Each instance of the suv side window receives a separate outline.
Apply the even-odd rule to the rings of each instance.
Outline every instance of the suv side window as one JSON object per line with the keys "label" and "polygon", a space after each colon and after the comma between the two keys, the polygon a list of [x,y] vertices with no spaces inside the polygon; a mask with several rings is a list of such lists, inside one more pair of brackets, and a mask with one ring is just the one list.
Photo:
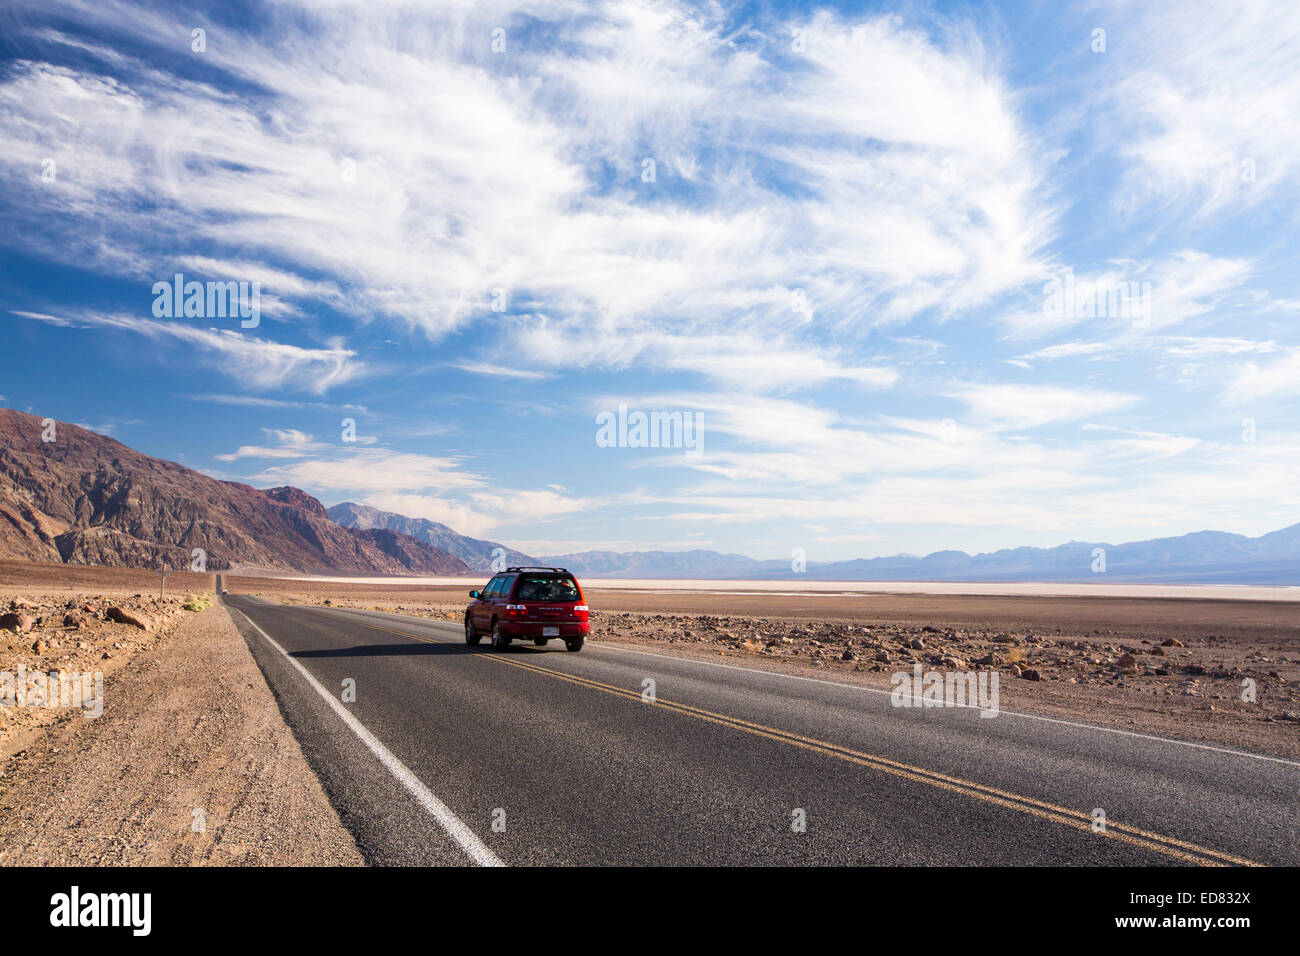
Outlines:
{"label": "suv side window", "polygon": [[495,591],[500,585],[502,579],[498,576],[491,579],[480,593],[480,599],[490,599],[495,596]]}
{"label": "suv side window", "polygon": [[508,598],[512,590],[516,576],[512,575],[503,575],[499,587],[499,591],[495,596],[503,599]]}

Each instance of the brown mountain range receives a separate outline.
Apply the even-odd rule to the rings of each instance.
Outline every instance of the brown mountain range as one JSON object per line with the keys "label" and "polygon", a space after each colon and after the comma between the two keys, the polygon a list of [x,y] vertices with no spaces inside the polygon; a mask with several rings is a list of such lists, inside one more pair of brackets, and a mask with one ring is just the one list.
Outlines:
{"label": "brown mountain range", "polygon": [[408,536],[389,531],[354,531],[334,523],[318,500],[292,486],[259,490],[248,485],[214,479],[176,463],[144,455],[112,439],[68,423],[56,422],[53,441],[43,441],[42,418],[0,407],[0,557],[31,561],[155,568],[162,562],[175,569],[189,568],[194,548],[206,552],[206,569],[212,571],[239,566],[321,573],[356,572],[375,574],[469,574],[469,568],[455,556]]}

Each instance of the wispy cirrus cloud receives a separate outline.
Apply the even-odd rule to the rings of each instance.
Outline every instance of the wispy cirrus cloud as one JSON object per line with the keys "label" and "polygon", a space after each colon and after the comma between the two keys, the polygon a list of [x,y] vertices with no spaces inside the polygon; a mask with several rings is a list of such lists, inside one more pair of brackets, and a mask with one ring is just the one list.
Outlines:
{"label": "wispy cirrus cloud", "polygon": [[236,381],[253,389],[285,388],[320,393],[356,378],[366,370],[364,364],[338,340],[325,348],[309,348],[275,342],[229,329],[201,328],[178,321],[160,321],[127,314],[112,314],[82,311],[71,314],[52,314],[15,310],[10,314],[58,327],[106,329],[130,332],[157,341],[173,341],[195,351]]}
{"label": "wispy cirrus cloud", "polygon": [[1114,105],[1114,141],[1129,165],[1121,205],[1137,215],[1160,205],[1183,206],[1200,218],[1229,217],[1252,211],[1282,193],[1294,196],[1300,184],[1300,78],[1292,67],[1300,58],[1300,9],[1285,0],[1263,0],[1251,3],[1213,4],[1198,8],[1195,17],[1170,7],[1112,2],[1100,5],[1096,14],[1124,44],[1126,66],[1117,69],[1102,95]]}
{"label": "wispy cirrus cloud", "polygon": [[1248,362],[1238,368],[1223,393],[1224,400],[1234,404],[1300,395],[1300,348],[1288,348],[1277,358],[1266,363]]}
{"label": "wispy cirrus cloud", "polygon": [[[650,334],[713,335],[718,366],[743,379],[756,359],[729,346],[740,330],[789,343],[810,374],[889,384],[889,375],[844,355],[833,370],[810,338],[821,327],[862,329],[931,311],[948,317],[991,300],[1039,273],[1057,209],[1044,199],[1043,175],[1014,95],[975,33],[953,26],[935,37],[886,16],[854,22],[820,11],[804,25],[807,45],[796,52],[782,22],[753,27],[746,43],[736,43],[720,10],[688,13],[671,5],[619,0],[576,10],[568,4],[528,3],[514,15],[566,27],[563,51],[517,43],[498,57],[489,52],[490,26],[512,19],[505,9],[405,7],[422,29],[405,31],[341,6],[312,7],[280,31],[231,33],[213,27],[202,63],[242,87],[241,93],[117,53],[81,70],[31,59],[17,63],[0,90],[10,213],[104,224],[76,248],[46,248],[113,273],[160,275],[175,265],[266,279],[266,291],[294,310],[303,299],[439,336],[489,312],[494,289],[508,293],[512,312],[561,316],[576,335],[625,341]],[[162,52],[190,30],[163,11],[110,2],[73,5],[80,15]],[[40,182],[41,161],[62,159],[58,184]],[[547,359],[544,338],[524,335],[520,345]],[[211,251],[173,255],[198,241]],[[446,43],[479,32],[484,43]],[[43,117],[65,120],[56,132]]]}
{"label": "wispy cirrus cloud", "polygon": [[993,429],[1025,429],[1101,416],[1130,407],[1140,400],[1138,395],[1090,388],[1068,388],[1040,385],[972,384],[953,390],[948,394],[966,404],[974,420]]}

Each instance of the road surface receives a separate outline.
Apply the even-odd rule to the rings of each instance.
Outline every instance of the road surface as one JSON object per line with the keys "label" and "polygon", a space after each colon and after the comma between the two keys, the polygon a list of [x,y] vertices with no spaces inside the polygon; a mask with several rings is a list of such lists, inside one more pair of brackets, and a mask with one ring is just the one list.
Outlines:
{"label": "road surface", "polygon": [[378,612],[282,605],[251,596],[224,597],[312,766],[367,859],[374,864],[443,865],[746,865],[1291,864],[1300,863],[1300,763],[1006,713],[987,719],[971,708],[894,708],[888,695],[863,688],[675,657],[641,649],[588,643],[582,652],[514,645],[503,653],[465,645],[460,625]]}

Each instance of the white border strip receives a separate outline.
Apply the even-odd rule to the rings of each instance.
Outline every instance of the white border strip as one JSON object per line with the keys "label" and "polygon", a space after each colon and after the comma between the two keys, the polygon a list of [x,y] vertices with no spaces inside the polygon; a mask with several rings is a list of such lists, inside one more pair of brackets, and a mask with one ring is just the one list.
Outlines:
{"label": "white border strip", "polygon": [[406,765],[390,751],[313,676],[245,613],[241,609],[233,608],[277,651],[295,668],[329,705],[332,709],[440,826],[478,865],[500,867],[507,865],[475,835],[473,831],[430,791]]}

